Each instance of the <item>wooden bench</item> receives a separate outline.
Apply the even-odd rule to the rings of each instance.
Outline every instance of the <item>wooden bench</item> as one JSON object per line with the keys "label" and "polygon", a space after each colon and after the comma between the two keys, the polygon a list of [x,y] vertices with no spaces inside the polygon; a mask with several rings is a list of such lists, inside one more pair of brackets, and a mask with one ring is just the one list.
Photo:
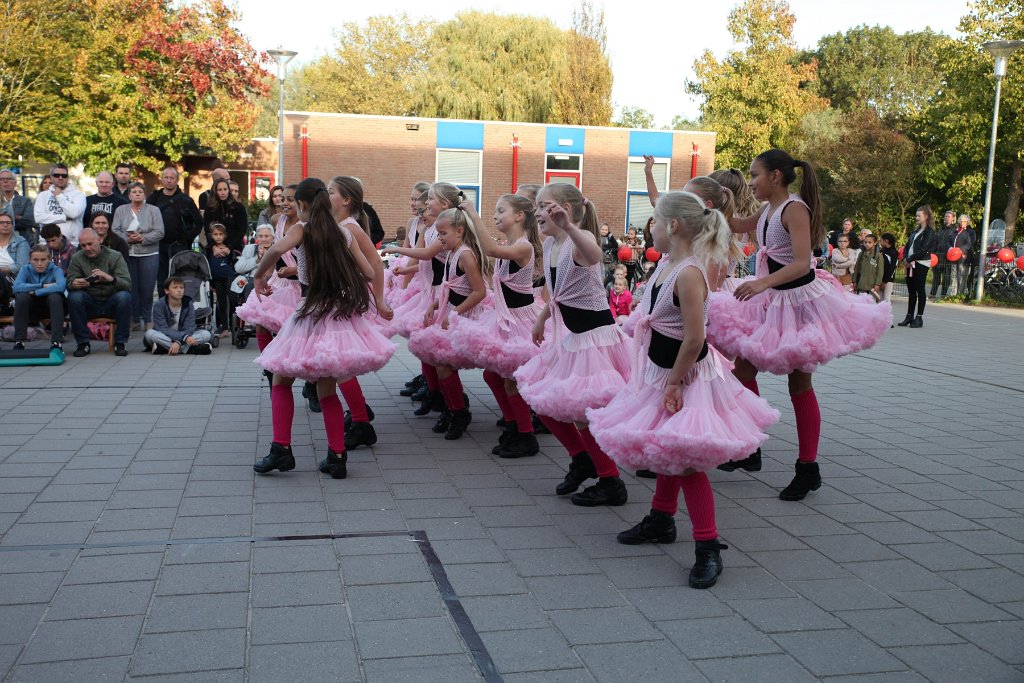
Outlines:
{"label": "wooden bench", "polygon": [[[100,323],[107,323],[109,326],[109,331],[108,348],[111,353],[114,349],[116,329],[116,320],[112,318],[101,317],[91,318],[87,322]],[[13,316],[0,316],[0,326],[7,325],[13,325],[14,320]],[[37,322],[49,328],[51,320],[48,318],[43,318]]]}

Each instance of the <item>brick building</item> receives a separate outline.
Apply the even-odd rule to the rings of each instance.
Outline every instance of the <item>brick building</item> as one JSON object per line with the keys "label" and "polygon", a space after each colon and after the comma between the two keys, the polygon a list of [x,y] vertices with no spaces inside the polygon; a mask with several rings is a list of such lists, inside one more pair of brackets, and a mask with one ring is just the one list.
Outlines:
{"label": "brick building", "polygon": [[[285,112],[284,173],[289,183],[307,175],[327,179],[336,175],[353,175],[363,180],[367,200],[375,206],[389,235],[407,223],[409,190],[416,181],[449,181],[463,188],[487,220],[499,195],[512,191],[514,174],[517,183],[574,182],[597,207],[600,220],[609,222],[615,234],[621,234],[629,223],[642,228],[652,211],[645,187],[642,154],[656,157],[655,176],[660,190],[681,188],[691,176],[692,163],[696,161],[696,176],[713,171],[716,133],[704,132],[637,130],[607,127],[577,127],[522,123],[487,122],[307,112]],[[519,140],[517,172],[513,170],[513,138]]]}

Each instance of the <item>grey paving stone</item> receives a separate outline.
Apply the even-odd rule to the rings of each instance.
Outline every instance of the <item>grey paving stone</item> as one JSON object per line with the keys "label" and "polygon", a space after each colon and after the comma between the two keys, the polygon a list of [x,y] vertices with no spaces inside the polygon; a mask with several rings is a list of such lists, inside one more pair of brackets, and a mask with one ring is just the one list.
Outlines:
{"label": "grey paving stone", "polygon": [[964,642],[956,634],[924,617],[915,611],[904,608],[880,610],[862,610],[846,612],[836,612],[837,616],[845,621],[882,647],[888,648],[900,646],[928,645]]}
{"label": "grey paving stone", "polygon": [[449,579],[456,593],[461,596],[502,595],[518,594],[527,592],[527,586],[522,578],[518,577],[513,568],[506,564],[463,564],[448,567],[446,571]]}
{"label": "grey paving stone", "polygon": [[539,603],[530,594],[512,595],[469,597],[461,598],[461,602],[473,625],[479,632],[530,629],[548,627],[550,623]]}
{"label": "grey paving stone", "polygon": [[208,497],[184,499],[178,507],[178,515],[183,517],[225,515],[247,515],[253,513],[253,496],[224,496],[216,498]]}
{"label": "grey paving stone", "polygon": [[342,641],[351,640],[352,636],[348,621],[348,616],[343,606],[337,605],[314,605],[277,608],[258,608],[252,610],[250,642],[255,645]]}
{"label": "grey paving stone", "polygon": [[987,683],[1006,682],[1020,682],[1022,673],[971,644],[897,648],[891,651],[916,671],[935,683],[958,682],[966,680],[983,680]]}
{"label": "grey paving stone", "polygon": [[28,642],[29,638],[46,610],[46,604],[29,604],[27,605],[8,605],[0,608],[0,645],[21,645]]}
{"label": "grey paving stone", "polygon": [[879,591],[859,579],[825,579],[823,580],[790,582],[791,587],[826,611],[887,608],[899,606],[896,602]]}
{"label": "grey paving stone", "polygon": [[82,585],[67,585],[58,590],[50,605],[47,615],[48,621],[141,615],[146,613],[155,585],[155,581],[134,581],[130,582],[105,583]]}
{"label": "grey paving stone", "polygon": [[89,502],[38,502],[32,504],[25,509],[20,521],[24,523],[51,522],[66,522],[92,520],[98,519],[104,507],[104,503],[100,501],[91,501]]}
{"label": "grey paving stone", "polygon": [[844,623],[807,600],[797,597],[754,600],[730,600],[728,605],[759,629],[767,633],[795,631],[813,631],[846,627]]}
{"label": "grey paving stone", "polygon": [[361,537],[334,539],[333,544],[339,557],[366,555],[395,554],[402,554],[419,553],[418,543],[411,536],[404,534],[393,536]]}
{"label": "grey paving stone", "polygon": [[495,528],[490,530],[490,534],[499,547],[508,550],[527,548],[557,548],[572,547],[573,543],[561,530],[553,526],[542,526],[540,527],[503,528]]}
{"label": "grey paving stone", "polygon": [[837,676],[828,678],[829,683],[927,683],[927,679],[914,672],[908,671],[903,671],[899,672],[891,672],[875,674],[856,674],[848,676]]}
{"label": "grey paving stone", "polygon": [[411,657],[429,655],[463,653],[464,647],[451,624],[446,617],[363,622],[356,622],[354,626],[360,654],[363,659],[385,659],[399,657]]}
{"label": "grey paving stone", "polygon": [[445,608],[440,599],[436,585],[432,581],[420,583],[390,583],[386,585],[347,586],[346,591],[347,602],[353,619],[359,621],[389,620],[444,616]]}
{"label": "grey paving stone", "polygon": [[773,639],[813,674],[819,676],[897,671],[905,669],[905,665],[855,631],[851,630],[831,630],[817,633],[785,633],[772,635]]}
{"label": "grey paving stone", "polygon": [[553,671],[533,672],[522,672],[503,675],[504,683],[593,683],[597,680],[587,669],[577,668],[575,669],[561,669]]}
{"label": "grey paving stone", "polygon": [[127,509],[150,508],[178,507],[182,499],[182,491],[121,491],[111,494],[107,503],[107,509]]}
{"label": "grey paving stone", "polygon": [[342,602],[342,590],[340,577],[337,571],[318,571],[314,572],[280,573],[272,574],[254,575],[252,579],[252,606],[257,607],[277,607],[338,604]]}
{"label": "grey paving stone", "polygon": [[802,549],[807,547],[803,540],[784,530],[771,527],[765,528],[742,528],[732,529],[722,535],[730,546],[745,552],[772,550],[774,551]]}
{"label": "grey paving stone", "polygon": [[545,610],[591,608],[620,606],[625,602],[610,580],[599,574],[574,577],[531,577],[524,580],[529,590]]}
{"label": "grey paving stone", "polygon": [[503,674],[518,672],[544,672],[560,669],[576,669],[580,667],[580,661],[558,631],[552,628],[489,632],[480,634],[499,671]]}
{"label": "grey paving stone", "polygon": [[363,665],[366,683],[467,683],[479,681],[479,675],[475,665],[467,655],[434,655],[389,659],[367,660]]}
{"label": "grey paving stone", "polygon": [[27,572],[54,572],[67,570],[72,564],[78,554],[77,550],[57,550],[45,549],[43,550],[26,550],[15,552],[0,552],[0,574],[13,574]]}
{"label": "grey paving stone", "polygon": [[723,557],[723,561],[726,565],[716,585],[709,590],[721,598],[738,599],[749,599],[791,597],[795,594],[790,587],[777,579],[760,567],[750,568],[741,567],[731,568],[727,566],[727,557]]}
{"label": "grey paving stone", "polygon": [[863,562],[892,559],[899,559],[900,555],[888,547],[866,536],[859,534],[846,534],[831,536],[816,536],[805,539],[808,544],[833,561],[838,563],[855,562]]}
{"label": "grey paving stone", "polygon": [[13,683],[26,683],[40,681],[51,683],[78,683],[82,681],[115,681],[124,680],[130,661],[128,657],[105,657],[107,658],[77,660],[36,664],[24,664],[18,667],[7,680]]}
{"label": "grey paving stone", "polygon": [[[132,662],[131,675],[136,676],[207,671],[240,668],[245,664],[245,629],[226,629],[168,633],[147,634],[142,637]],[[187,651],[188,657],[180,656]]]}
{"label": "grey paving stone", "polygon": [[395,556],[379,555],[368,555],[340,558],[342,572],[346,584],[351,586],[429,581],[431,576],[424,560],[420,554],[400,554]]}
{"label": "grey paving stone", "polygon": [[506,562],[507,558],[505,553],[490,539],[459,539],[443,541],[432,541],[431,544],[438,557],[445,566],[458,564]]}
{"label": "grey paving stone", "polygon": [[883,592],[890,593],[906,590],[939,590],[952,587],[950,583],[937,575],[908,560],[899,559],[897,560],[881,560],[870,562],[854,562],[843,564],[844,567],[870,585]]}
{"label": "grey paving stone", "polygon": [[252,572],[260,574],[301,571],[336,571],[339,567],[339,561],[333,545],[328,541],[319,543],[315,545],[302,545],[288,544],[254,548],[252,556]]}
{"label": "grey paving stone", "polygon": [[54,595],[64,576],[64,572],[35,572],[33,573],[16,573],[6,574],[2,576],[3,589],[0,593],[0,604],[11,605],[38,603],[48,603]]}
{"label": "grey paving stone", "polygon": [[690,660],[771,653],[779,652],[779,647],[767,637],[753,628],[738,616],[727,616],[691,620],[662,622],[658,626]]}
{"label": "grey paving stone", "polygon": [[93,520],[83,522],[62,522],[29,524],[17,523],[10,528],[3,538],[2,544],[7,546],[16,545],[28,545],[75,544],[85,542],[94,526]]}
{"label": "grey paving stone", "polygon": [[1016,541],[998,532],[987,530],[963,531],[949,531],[939,533],[943,538],[958,544],[971,551],[983,554],[1004,554],[1024,552],[1024,542]]}
{"label": "grey paving stone", "polygon": [[995,566],[993,562],[952,542],[945,541],[936,543],[900,545],[892,546],[892,549],[902,554],[927,569],[935,571],[988,568]]}
{"label": "grey paving stone", "polygon": [[660,640],[639,645],[625,643],[621,644],[589,645],[578,646],[574,649],[598,681],[705,681],[697,669],[670,643],[664,640]]}
{"label": "grey paving stone", "polygon": [[168,546],[165,555],[165,564],[170,565],[220,563],[249,562],[251,550],[249,542],[229,543],[181,543]]}
{"label": "grey paving stone", "polygon": [[165,567],[161,575],[157,590],[157,595],[179,595],[244,591],[249,589],[249,568],[246,562],[218,562],[216,563],[175,565]]}
{"label": "grey paving stone", "polygon": [[1003,567],[996,568],[943,572],[942,576],[967,591],[991,603],[997,603],[1024,600],[1024,576]]}
{"label": "grey paving stone", "polygon": [[848,571],[817,551],[809,550],[786,550],[748,553],[750,557],[759,565],[763,567],[778,578],[785,581],[792,580],[804,580],[846,577],[850,575]]}
{"label": "grey paving stone", "polygon": [[206,538],[237,538],[248,537],[252,532],[252,515],[212,515],[210,516],[178,517],[174,522],[172,533],[172,538],[179,539]]}
{"label": "grey paving stone", "polygon": [[[142,627],[143,618],[139,616],[65,621],[44,621],[39,627],[21,657],[20,664],[99,658],[129,655],[133,652]],[[61,647],[54,647],[54,643],[61,643]]]}
{"label": "grey paving stone", "polygon": [[747,656],[700,660],[695,664],[708,680],[714,683],[745,683],[753,680],[799,682],[803,681],[810,682],[820,680],[811,674],[790,656],[784,654]]}
{"label": "grey paving stone", "polygon": [[631,607],[615,607],[609,608],[575,609],[550,611],[546,614],[572,645],[611,643],[638,643],[644,641],[659,641],[664,639],[662,633],[651,625],[638,611]]}
{"label": "grey paving stone", "polygon": [[570,548],[558,548],[554,549],[522,549],[506,551],[519,576],[545,576],[595,574],[601,571],[596,563],[578,550]]}
{"label": "grey paving stone", "polygon": [[949,625],[950,629],[972,643],[994,655],[1007,664],[1016,665],[1024,664],[1024,622],[1019,621],[957,624]]}
{"label": "grey paving stone", "polygon": [[243,592],[187,595],[161,596],[154,598],[145,626],[146,632],[155,633],[196,630],[223,629],[247,626],[248,611],[248,594]]}

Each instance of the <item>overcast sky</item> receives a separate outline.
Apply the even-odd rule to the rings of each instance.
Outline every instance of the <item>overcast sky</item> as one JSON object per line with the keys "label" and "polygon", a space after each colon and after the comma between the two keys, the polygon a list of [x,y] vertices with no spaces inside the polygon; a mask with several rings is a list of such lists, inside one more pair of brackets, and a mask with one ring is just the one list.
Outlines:
{"label": "overcast sky", "polygon": [[[667,125],[676,114],[697,118],[698,102],[685,93],[685,81],[693,76],[692,63],[707,48],[720,58],[733,46],[725,25],[727,16],[736,3],[709,1],[698,3],[685,0],[608,0],[604,4],[609,54],[614,74],[613,99],[617,112],[623,106],[640,106],[653,113],[658,126]],[[240,0],[241,29],[259,50],[277,47],[299,51],[295,64],[329,52],[335,43],[333,31],[347,21],[363,22],[369,16],[401,13],[443,21],[466,9],[550,17],[559,27],[568,28],[576,0],[519,0],[514,3],[489,0],[429,0],[421,3],[408,0],[376,0],[365,4],[332,0],[307,0],[297,4],[271,0]],[[965,0],[790,0],[790,6],[797,19],[794,36],[801,47],[813,47],[821,36],[842,31],[861,24],[888,25],[900,32],[928,28],[954,36],[960,17],[968,12]]]}

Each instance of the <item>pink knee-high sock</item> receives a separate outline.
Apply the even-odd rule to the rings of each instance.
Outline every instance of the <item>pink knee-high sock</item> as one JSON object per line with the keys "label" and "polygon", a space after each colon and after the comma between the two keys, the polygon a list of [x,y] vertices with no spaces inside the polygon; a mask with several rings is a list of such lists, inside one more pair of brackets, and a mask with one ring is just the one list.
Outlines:
{"label": "pink knee-high sock", "polygon": [[272,335],[266,330],[261,328],[256,334],[256,340],[258,349],[262,352],[272,340]]}
{"label": "pink knee-high sock", "polygon": [[272,426],[273,430],[273,442],[290,447],[292,426],[294,415],[294,398],[291,385],[283,384],[272,385],[271,392]]}
{"label": "pink knee-high sock", "polygon": [[463,387],[457,371],[447,377],[440,380],[440,389],[447,405],[451,411],[466,409],[463,394]]}
{"label": "pink knee-high sock", "polygon": [[359,383],[356,378],[352,378],[347,381],[340,384],[340,389],[351,414],[352,422],[369,422],[365,399]]}
{"label": "pink knee-high sock", "polygon": [[652,500],[652,509],[659,511],[671,516],[676,514],[678,507],[678,498],[682,485],[682,476],[666,475],[660,474],[657,476],[654,496]]}
{"label": "pink knee-high sock", "polygon": [[436,367],[421,361],[421,373],[424,377],[428,388],[431,391],[436,391],[440,388],[438,373],[437,375]]}
{"label": "pink knee-high sock", "polygon": [[759,396],[759,387],[756,378],[749,380],[740,380],[741,384],[746,388],[755,394]]}
{"label": "pink knee-high sock", "polygon": [[483,378],[485,382],[491,390],[499,406],[503,418],[508,422],[514,420],[514,415],[512,407],[509,400],[510,398],[506,391],[504,379],[496,373],[489,371],[483,371]]}
{"label": "pink knee-high sock", "polygon": [[512,412],[518,428],[518,432],[522,434],[533,433],[534,431],[530,408],[518,393],[514,394],[508,394],[508,398]]}
{"label": "pink knee-high sock", "polygon": [[319,398],[322,411],[327,438],[328,447],[337,454],[345,453],[344,436],[344,413],[341,402],[337,394],[332,392],[329,396]]}
{"label": "pink knee-high sock", "polygon": [[821,417],[819,407],[814,390],[810,389],[802,393],[790,396],[795,414],[798,439],[798,459],[802,462],[816,462],[821,428]]}
{"label": "pink knee-high sock", "polygon": [[541,420],[548,428],[551,433],[566,449],[570,456],[574,456],[586,450],[585,446],[579,431],[573,423],[561,422],[546,416],[538,416]]}
{"label": "pink knee-high sock", "polygon": [[618,477],[620,473],[615,463],[601,448],[591,433],[589,429],[584,428],[579,430],[580,435],[588,453],[595,466],[598,476],[602,478],[609,477]]}
{"label": "pink knee-high sock", "polygon": [[717,532],[715,520],[715,511],[713,491],[706,473],[698,472],[688,475],[679,477],[688,514],[690,517],[693,528],[693,537],[697,542],[717,539]]}

